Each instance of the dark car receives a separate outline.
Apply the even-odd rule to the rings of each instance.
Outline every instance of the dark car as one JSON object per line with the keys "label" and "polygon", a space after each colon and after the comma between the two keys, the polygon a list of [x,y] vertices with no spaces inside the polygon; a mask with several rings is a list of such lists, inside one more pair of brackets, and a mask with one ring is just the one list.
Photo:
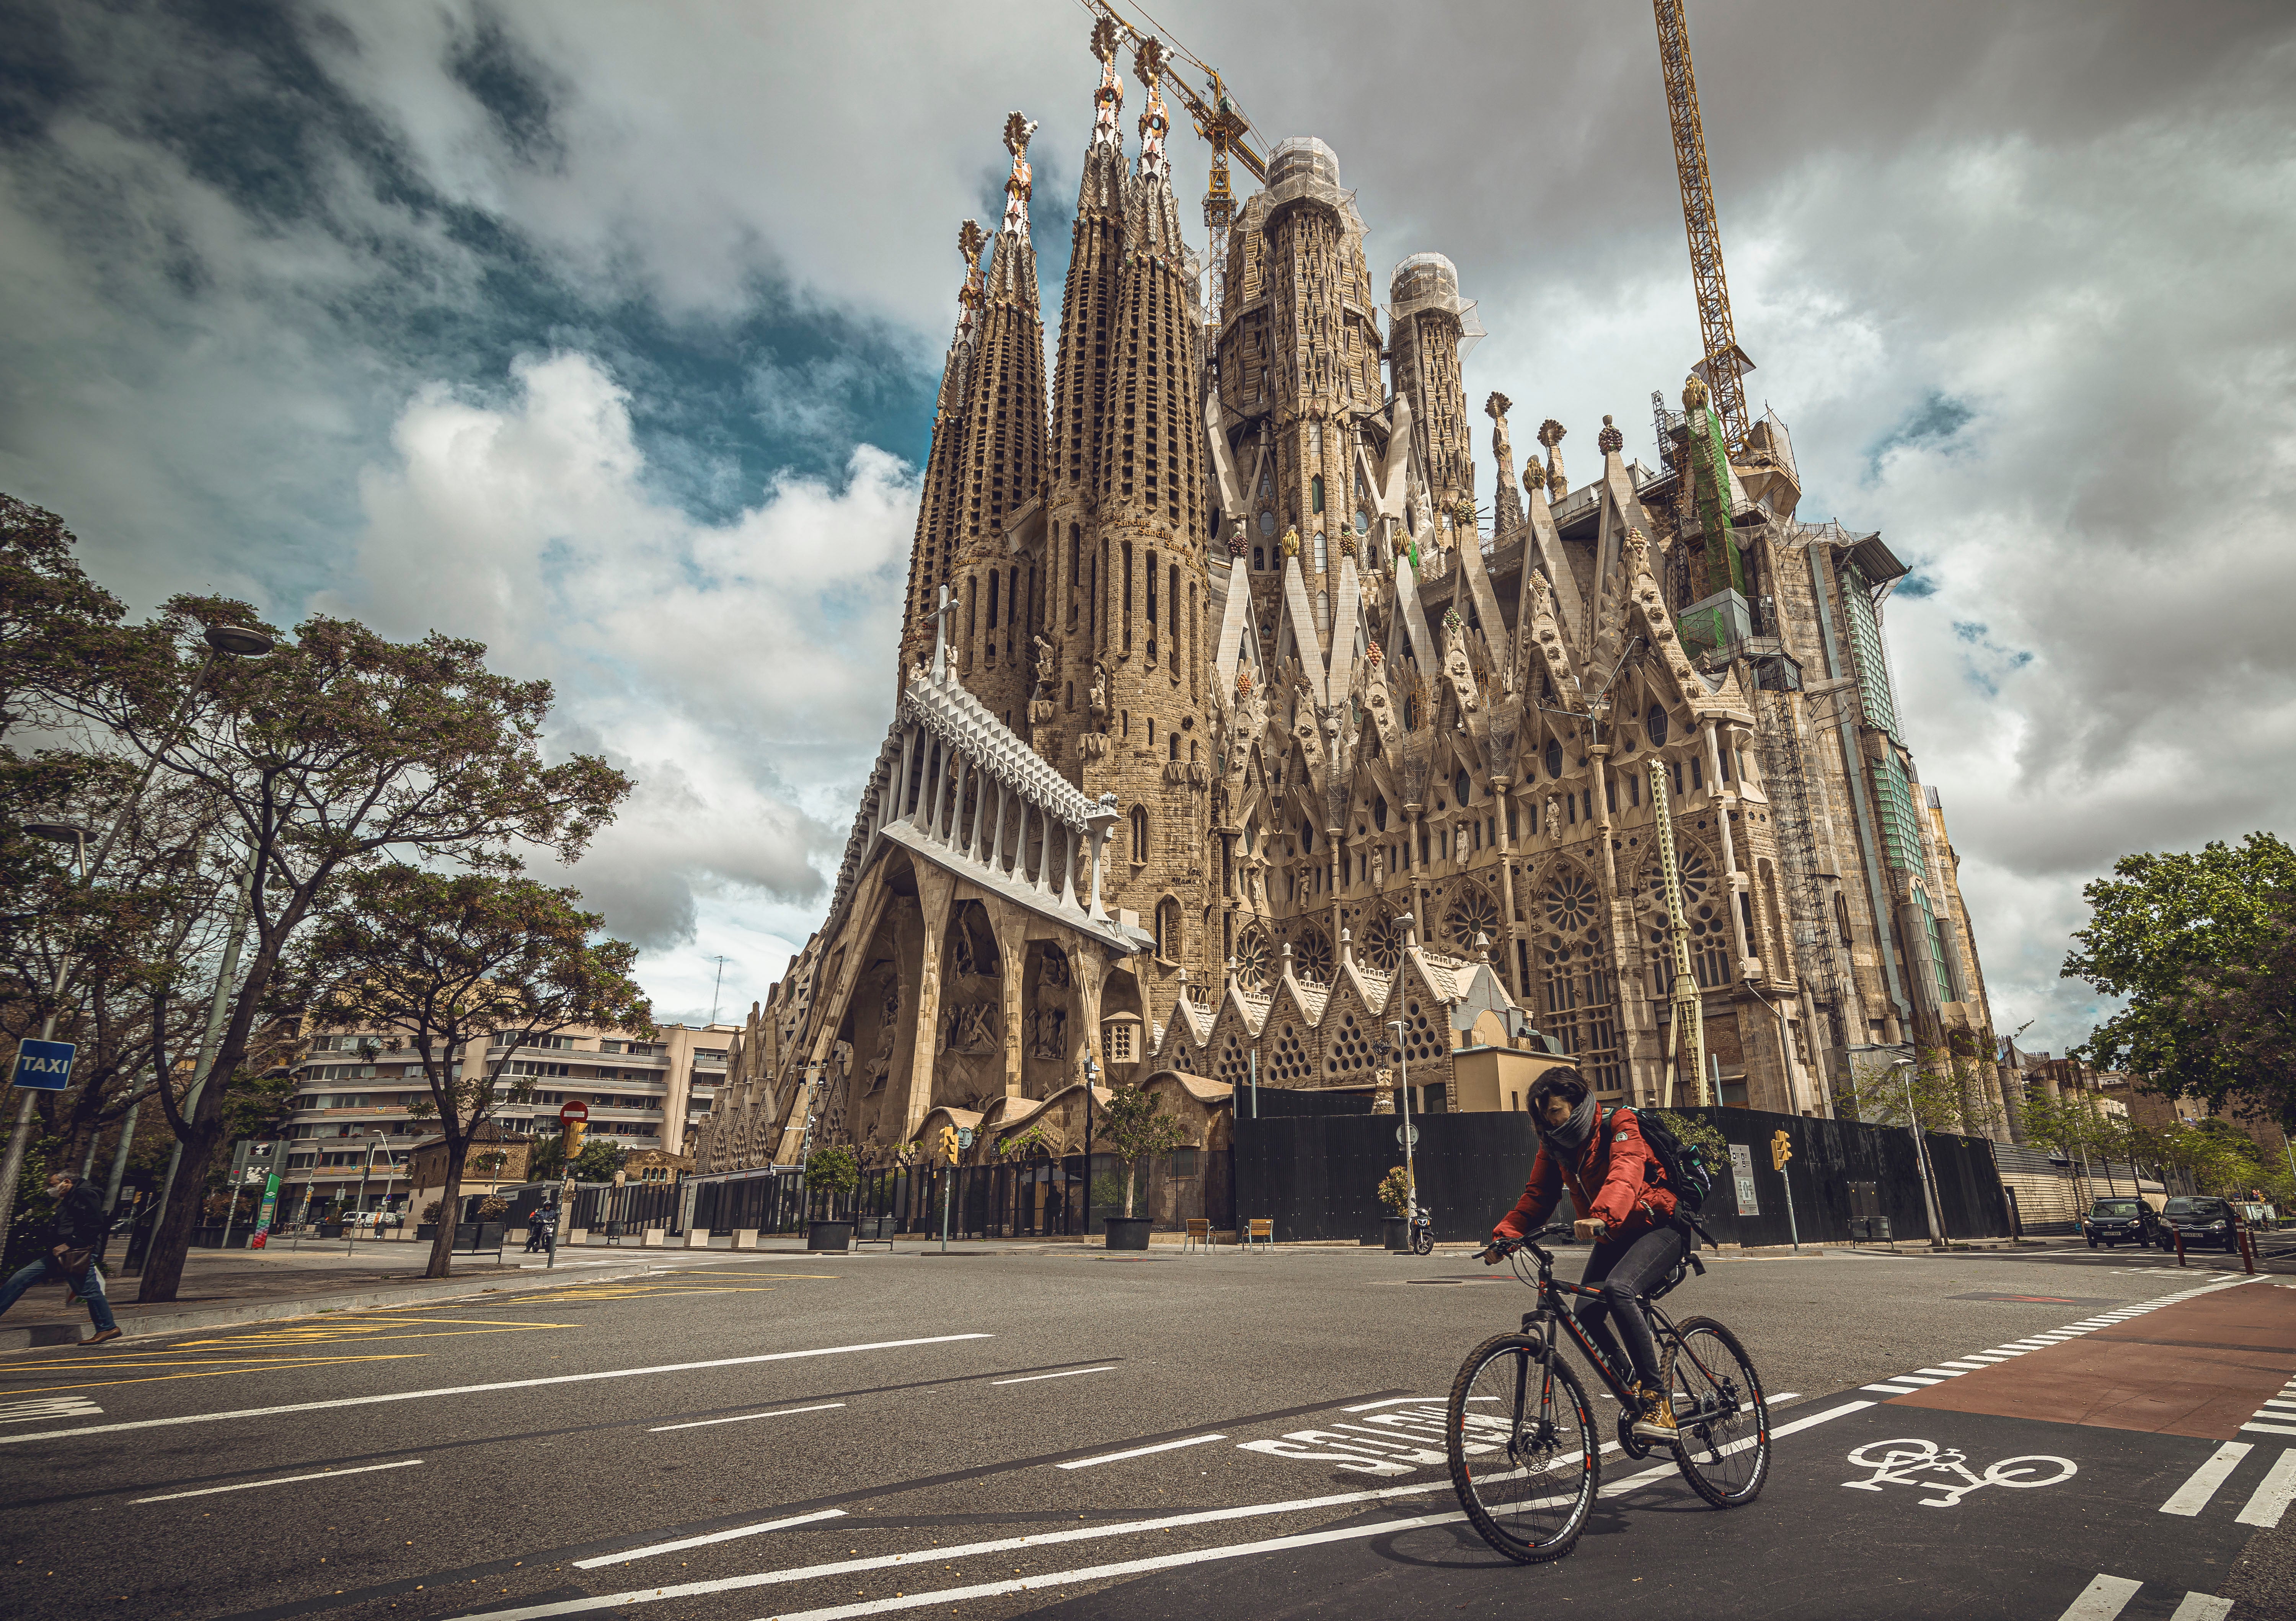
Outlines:
{"label": "dark car", "polygon": [[2226,1200],[2208,1197],[2177,1197],[2168,1199],[2161,1214],[2160,1245],[2164,1250],[2175,1248],[2176,1233],[2181,1231],[2186,1249],[2213,1245],[2231,1253],[2237,1249],[2237,1237],[2234,1228],[2232,1209]]}
{"label": "dark car", "polygon": [[2149,1238],[2152,1223],[2151,1211],[2142,1199],[2135,1198],[2097,1198],[2081,1224],[2089,1247],[2113,1247],[2123,1241],[2143,1243]]}

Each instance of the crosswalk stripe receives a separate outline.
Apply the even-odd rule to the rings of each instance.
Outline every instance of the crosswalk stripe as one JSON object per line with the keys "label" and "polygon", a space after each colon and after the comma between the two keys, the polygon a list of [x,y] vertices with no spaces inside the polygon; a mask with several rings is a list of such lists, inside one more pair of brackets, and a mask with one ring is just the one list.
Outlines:
{"label": "crosswalk stripe", "polygon": [[2252,1448],[2252,1443],[2226,1442],[2200,1465],[2170,1498],[2161,1506],[2161,1512],[2190,1517],[2198,1515],[2240,1462]]}
{"label": "crosswalk stripe", "polygon": [[2113,1621],[2142,1586],[2141,1582],[2099,1573],[2061,1617],[2058,1621]]}
{"label": "crosswalk stripe", "polygon": [[2296,1448],[2284,1449],[2235,1519],[2237,1523],[2271,1529],[2277,1527],[2292,1497],[2296,1497]]}
{"label": "crosswalk stripe", "polygon": [[2225,1621],[2233,1606],[2233,1601],[2195,1592],[2187,1592],[2170,1617],[2170,1621]]}
{"label": "crosswalk stripe", "polygon": [[2266,1423],[2251,1420],[2240,1427],[2243,1431],[2251,1431],[2259,1433],[2296,1436],[2296,1425],[2287,1425]]}

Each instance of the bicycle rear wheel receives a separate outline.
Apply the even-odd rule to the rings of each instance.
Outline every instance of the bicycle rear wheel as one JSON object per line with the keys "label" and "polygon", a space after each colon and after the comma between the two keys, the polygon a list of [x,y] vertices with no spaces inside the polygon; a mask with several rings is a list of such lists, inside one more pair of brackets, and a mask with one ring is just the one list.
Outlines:
{"label": "bicycle rear wheel", "polygon": [[1703,1500],[1718,1508],[1738,1507],[1755,1499],[1767,1481],[1770,1453],[1767,1405],[1757,1372],[1734,1333],[1714,1320],[1700,1317],[1683,1320],[1666,1348],[1665,1378],[1678,1430],[1675,1448],[1681,1474]]}
{"label": "bicycle rear wheel", "polygon": [[1544,1562],[1569,1554],[1585,1527],[1600,1487],[1600,1447],[1591,1406],[1573,1371],[1560,1357],[1545,1363],[1537,1336],[1500,1335],[1474,1348],[1460,1369],[1449,1397],[1447,1441],[1450,1475],[1462,1508],[1486,1542],[1510,1559],[1526,1564]]}

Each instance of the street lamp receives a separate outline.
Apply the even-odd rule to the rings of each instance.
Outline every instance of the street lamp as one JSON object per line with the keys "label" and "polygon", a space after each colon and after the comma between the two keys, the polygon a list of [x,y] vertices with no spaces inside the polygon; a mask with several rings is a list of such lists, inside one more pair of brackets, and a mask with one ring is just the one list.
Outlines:
{"label": "street lamp", "polygon": [[[75,842],[80,888],[92,885],[159,765],[160,755],[155,749],[127,797],[121,802],[92,858],[86,855],[85,830],[62,823],[38,823],[36,836]],[[274,643],[258,632],[230,626],[209,626],[203,634],[208,648],[171,725],[180,722],[202,688],[217,652],[237,657],[259,657],[272,651]],[[8,1231],[34,1115],[34,1093],[26,1090],[0,1167],[0,1233]],[[67,949],[58,960],[38,1039],[52,1042],[62,1001],[73,965],[73,954]]]}
{"label": "street lamp", "polygon": [[1088,1050],[1083,1056],[1083,1070],[1086,1083],[1084,1097],[1086,1115],[1084,1164],[1084,1190],[1081,1212],[1082,1226],[1081,1237],[1088,1239],[1090,1235],[1090,1209],[1093,1184],[1094,1090],[1101,1072],[1100,1065]]}
{"label": "street lamp", "polygon": [[1406,1152],[1406,1190],[1407,1199],[1406,1224],[1415,1219],[1418,1213],[1415,1187],[1415,1166],[1411,1120],[1411,1094],[1408,1082],[1407,1052],[1404,1040],[1405,1020],[1389,1021],[1387,1027],[1395,1033],[1392,1043],[1382,1044],[1382,1053],[1392,1053],[1398,1058],[1401,1078],[1399,1089],[1402,1121],[1401,1135]]}
{"label": "street lamp", "polygon": [[[358,1207],[363,1204],[375,1148],[386,1140],[379,1134],[369,1134],[357,1193],[355,1198],[352,1214],[355,1218],[359,1213]],[[356,1218],[347,1224],[347,1256],[355,1252],[357,1224]]]}

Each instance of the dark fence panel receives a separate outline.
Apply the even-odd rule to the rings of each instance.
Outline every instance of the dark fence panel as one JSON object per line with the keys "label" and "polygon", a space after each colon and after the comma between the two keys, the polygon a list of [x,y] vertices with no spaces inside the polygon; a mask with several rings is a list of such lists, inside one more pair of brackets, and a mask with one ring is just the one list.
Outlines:
{"label": "dark fence panel", "polygon": [[[1930,1228],[1912,1138],[1906,1130],[1850,1121],[1814,1119],[1737,1109],[1678,1111],[1710,1119],[1728,1142],[1748,1149],[1755,1194],[1753,1213],[1740,1212],[1734,1178],[1726,1171],[1703,1216],[1718,1241],[1758,1246],[1789,1242],[1784,1176],[1770,1167],[1770,1141],[1781,1128],[1789,1134],[1795,1220],[1802,1240],[1839,1242],[1849,1238],[1850,1183],[1871,1182],[1897,1238],[1927,1240]],[[1387,1213],[1375,1198],[1378,1183],[1404,1158],[1395,1115],[1271,1117],[1256,1119],[1240,1116],[1234,1126],[1234,1215],[1240,1218],[1273,1217],[1278,1240],[1376,1240]],[[1439,1240],[1480,1240],[1519,1198],[1538,1144],[1528,1114],[1501,1112],[1416,1117],[1415,1181]],[[1926,1136],[1948,1237],[1962,1239],[2011,1235],[2008,1204],[1987,1140],[1931,1133]]]}
{"label": "dark fence panel", "polygon": [[[1277,1240],[1377,1240],[1387,1212],[1377,1200],[1377,1185],[1404,1158],[1398,1116],[1359,1114],[1271,1118],[1264,1113],[1257,1121],[1243,1116],[1234,1122],[1234,1214],[1239,1220],[1272,1217]],[[1528,1114],[1499,1112],[1414,1117],[1419,1134],[1414,1151],[1416,1183],[1439,1240],[1480,1239],[1519,1198],[1537,1149],[1536,1134]]]}

